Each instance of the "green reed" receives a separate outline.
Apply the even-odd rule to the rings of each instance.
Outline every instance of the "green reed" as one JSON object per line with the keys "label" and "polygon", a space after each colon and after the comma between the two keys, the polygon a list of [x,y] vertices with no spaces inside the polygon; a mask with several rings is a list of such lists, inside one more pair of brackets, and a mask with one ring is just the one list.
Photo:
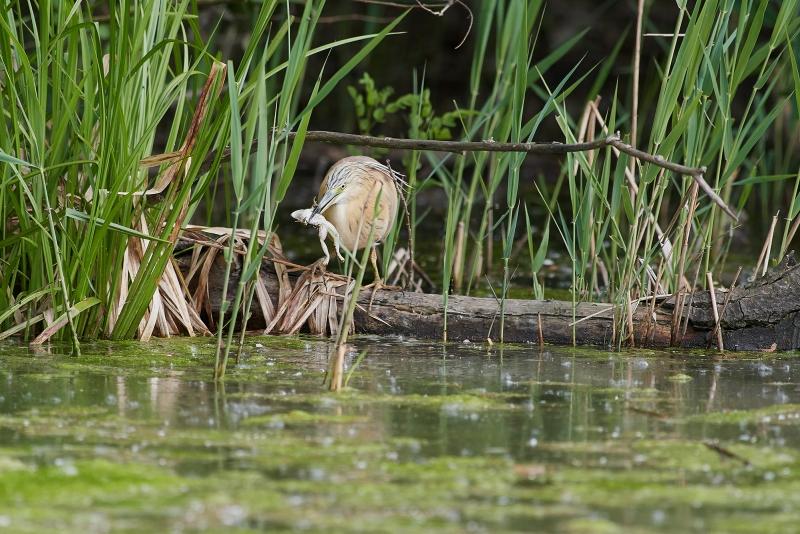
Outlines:
{"label": "green reed", "polygon": [[[34,6],[20,1],[2,6],[0,57],[0,107],[10,127],[0,132],[0,208],[5,223],[0,231],[0,308],[8,311],[0,315],[2,335],[24,331],[28,337],[41,330],[36,323],[57,323],[62,316],[73,324],[58,336],[131,338],[136,335],[170,258],[180,228],[201,204],[210,202],[223,147],[236,147],[229,168],[234,229],[243,220],[251,232],[271,230],[277,208],[293,177],[312,110],[398,24],[402,16],[375,35],[361,35],[311,48],[312,35],[325,2],[305,2],[303,17],[293,27],[288,14],[275,24],[281,2],[270,0],[255,8],[250,40],[240,63],[225,78],[201,39],[196,16],[188,0],[132,0],[109,4],[109,22],[94,23],[84,3],[43,1]],[[323,84],[322,73],[309,103],[298,98],[308,57],[341,44],[365,41],[361,49]],[[249,240],[241,284],[227,309],[234,317],[253,300],[251,282],[268,244]],[[192,160],[169,159],[153,177],[138,163],[152,154],[179,150],[190,134]],[[215,96],[227,81],[227,97],[209,99],[212,104],[194,132],[188,130],[202,87],[215,71],[208,93]],[[130,239],[146,239],[138,270],[128,271]],[[163,192],[146,200],[142,192],[167,173],[172,174]],[[210,170],[199,171],[204,155],[216,151],[220,156]],[[253,158],[244,148],[257,137],[263,140]],[[284,141],[288,130],[299,133],[290,147]],[[230,269],[234,239],[225,255]]]}
{"label": "green reed", "polygon": [[[721,275],[731,245],[733,221],[701,194],[688,219],[692,177],[676,176],[654,165],[635,161],[632,175],[625,174],[631,158],[607,148],[592,154],[572,154],[564,157],[562,171],[552,192],[539,183],[539,199],[524,198],[526,228],[519,237],[519,191],[523,181],[530,185],[533,178],[519,173],[523,155],[478,153],[440,158],[431,153],[424,154],[434,170],[429,178],[416,178],[411,211],[416,214],[416,195],[426,187],[441,187],[448,199],[444,225],[442,284],[446,309],[450,292],[468,292],[493,265],[501,265],[501,311],[513,266],[510,261],[516,239],[527,239],[535,297],[545,295],[537,277],[550,245],[550,225],[554,225],[570,259],[572,275],[571,293],[574,303],[597,300],[616,304],[618,344],[631,335],[628,319],[637,305],[658,290],[668,293],[687,292],[685,281],[698,267]],[[638,144],[643,150],[686,165],[708,167],[705,178],[733,208],[754,210],[760,203],[766,215],[789,206],[774,251],[780,260],[796,231],[800,209],[798,159],[786,143],[800,135],[800,85],[795,48],[800,22],[797,1],[714,0],[689,6],[680,2],[672,39],[662,40],[664,55],[658,58],[658,73],[641,92],[640,119],[650,118]],[[577,65],[550,90],[547,70],[581,40],[581,32],[535,64],[530,63],[543,3],[501,0],[481,3],[475,26],[475,44],[469,103],[462,118],[463,139],[531,141],[543,119],[553,114],[566,142],[578,142],[580,123],[567,112],[564,100],[590,80],[589,102],[607,81],[622,44],[623,35],[604,63],[586,68]],[[630,128],[629,105],[614,94],[598,116],[591,114],[595,138]],[[494,79],[489,91],[480,92],[484,61],[494,33]],[[550,217],[537,226],[545,228],[543,236],[531,235],[530,202],[544,206]],[[531,92],[545,103],[529,118],[523,104]],[[558,201],[562,183],[570,201]],[[506,201],[500,205],[497,192],[505,189]],[[774,9],[774,16],[766,20],[767,7]],[[500,257],[494,257],[498,237]]]}
{"label": "green reed", "polygon": [[[6,3],[0,23],[0,108],[11,127],[0,131],[0,206],[4,222],[0,236],[0,336],[23,331],[28,338],[61,319],[70,324],[59,336],[94,337],[132,338],[138,333],[175,244],[176,233],[201,204],[213,205],[219,163],[200,173],[201,156],[185,160],[159,198],[146,202],[141,193],[159,177],[175,170],[168,161],[152,177],[138,162],[154,153],[180,150],[204,83],[218,65],[204,43],[189,0],[128,0],[110,5],[110,23],[96,24],[82,3],[39,1],[32,19],[26,2]],[[639,301],[653,294],[657,280],[666,293],[684,292],[697,268],[720,275],[730,254],[732,221],[701,194],[693,204],[692,180],[637,161],[628,177],[629,158],[606,148],[595,153],[567,155],[553,189],[522,172],[523,155],[478,153],[446,156],[416,150],[406,157],[413,242],[423,215],[418,212],[417,195],[428,187],[441,187],[447,198],[442,278],[445,309],[452,291],[469,293],[487,273],[499,281],[501,313],[515,270],[515,244],[527,242],[535,298],[546,295],[538,277],[554,237],[559,236],[571,261],[573,302],[601,300],[616,305],[618,344],[630,335],[628,318]],[[800,212],[798,158],[793,144],[800,133],[800,75],[798,71],[798,0],[711,0],[690,6],[680,1],[672,38],[663,41],[664,55],[656,58],[658,73],[641,92],[639,147],[671,161],[708,168],[705,178],[733,208],[770,217],[782,209],[773,255],[779,260],[790,247]],[[250,238],[234,296],[225,295],[219,330],[218,376],[223,376],[237,317],[244,326],[259,266],[268,246],[276,214],[294,176],[313,109],[402,21],[404,14],[376,34],[356,36],[311,48],[324,1],[305,1],[301,18],[292,21],[286,4],[270,0],[256,8],[251,40],[239,65],[228,64],[227,92],[215,101],[196,134],[192,153],[206,154],[230,145],[233,151],[225,193],[232,226],[267,233],[263,242]],[[582,31],[537,62],[532,61],[545,4],[540,0],[485,0],[476,9],[468,103],[454,112],[465,140],[531,141],[544,120],[555,120],[566,142],[577,142],[582,127],[568,112],[564,101],[591,83],[587,101],[608,81],[623,38],[600,66],[571,65],[567,77],[551,81],[549,69],[581,41]],[[593,119],[596,137],[629,129],[631,104],[614,94]],[[346,43],[362,42],[362,48],[332,75],[306,72],[309,57]],[[432,138],[431,113],[425,108],[426,84],[417,82],[407,105],[410,138]],[[149,241],[137,273],[124,281],[126,252],[133,238]],[[384,272],[403,231],[398,225],[387,241]],[[533,221],[544,233],[533,235],[530,207],[547,213],[545,221]],[[299,99],[303,83],[317,78],[309,102]],[[487,54],[494,54],[490,84],[484,84]],[[226,285],[233,260],[234,236],[227,251]],[[417,175],[422,159],[435,169],[428,177]],[[619,94],[631,94],[625,77],[618,79]],[[227,80],[219,77],[210,88],[214,95]],[[256,138],[260,141],[253,157],[245,148]],[[534,184],[539,198],[521,198]],[[531,112],[531,95],[544,104]],[[291,145],[285,141],[288,130],[297,134]]]}
{"label": "green reed", "polygon": [[[0,308],[17,310],[34,323],[42,313],[63,313],[72,303],[97,298],[100,302],[72,319],[76,336],[110,335],[115,319],[117,332],[139,324],[133,316],[149,303],[142,279],[133,285],[144,290],[133,295],[116,318],[109,312],[119,295],[124,250],[130,236],[151,236],[150,255],[164,261],[157,251],[163,250],[168,230],[142,230],[143,201],[132,192],[143,190],[148,171],[138,168],[139,161],[152,153],[157,127],[168,132],[166,151],[176,149],[187,112],[194,100],[185,97],[192,78],[202,74],[204,53],[180,38],[194,23],[187,10],[189,2],[148,1],[110,4],[112,23],[106,40],[82,3],[42,1],[34,7],[24,2],[6,3],[2,9],[0,56],[1,69],[0,106],[9,127],[0,132],[0,152],[27,160],[31,166],[0,166],[3,184],[0,196],[3,224],[0,242],[3,265],[0,277]],[[19,300],[47,288],[47,296],[21,305]],[[149,220],[171,221],[165,208]],[[170,108],[176,116],[172,124],[161,123]],[[173,196],[180,203],[188,187]],[[14,325],[7,319],[0,327],[5,330]]]}

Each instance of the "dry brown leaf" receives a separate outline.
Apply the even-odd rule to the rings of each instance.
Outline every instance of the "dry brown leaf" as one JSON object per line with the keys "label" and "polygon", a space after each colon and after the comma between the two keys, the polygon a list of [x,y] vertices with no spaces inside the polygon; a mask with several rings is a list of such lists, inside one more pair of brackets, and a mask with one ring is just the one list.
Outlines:
{"label": "dry brown leaf", "polygon": [[274,305],[270,297],[262,274],[259,272],[255,288],[257,300],[261,309],[261,311],[266,323],[269,323],[272,319],[275,313]]}

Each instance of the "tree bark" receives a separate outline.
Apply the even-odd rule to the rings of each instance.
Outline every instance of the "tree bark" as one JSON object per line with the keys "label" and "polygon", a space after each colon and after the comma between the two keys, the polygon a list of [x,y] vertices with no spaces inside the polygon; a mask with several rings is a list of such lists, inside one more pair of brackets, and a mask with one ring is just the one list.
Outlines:
{"label": "tree bark", "polygon": [[[720,312],[727,297],[728,303],[720,320],[725,350],[792,350],[800,347],[800,265],[796,265],[792,253],[782,263],[754,282],[734,288],[729,298],[725,289],[716,289],[716,299]],[[540,334],[545,343],[564,345],[576,344],[610,346],[613,342],[613,308],[610,304],[582,303],[575,306],[570,302],[507,299],[505,305],[504,338],[506,342],[539,344]],[[371,288],[360,293],[354,320],[356,332],[434,340],[443,340],[444,309],[441,295],[382,290],[376,292],[371,310],[367,312],[372,294]],[[702,348],[716,346],[716,337],[710,339],[715,326],[709,292],[697,290],[690,301],[687,297],[682,316],[688,319],[685,335],[681,335],[683,324],[673,333],[674,297],[659,297],[652,315],[648,301],[640,303],[634,314],[634,338],[636,346]],[[449,299],[447,325],[447,341],[497,342],[500,336],[499,303],[496,299],[452,295]],[[221,301],[223,268],[216,264],[209,273],[209,297],[213,313],[217,314]],[[269,265],[265,265],[260,273],[277,310],[279,287],[276,275]],[[248,330],[263,329],[267,322],[255,304],[247,326]],[[235,293],[239,271],[231,273],[228,295]],[[185,272],[185,260],[178,260]]]}

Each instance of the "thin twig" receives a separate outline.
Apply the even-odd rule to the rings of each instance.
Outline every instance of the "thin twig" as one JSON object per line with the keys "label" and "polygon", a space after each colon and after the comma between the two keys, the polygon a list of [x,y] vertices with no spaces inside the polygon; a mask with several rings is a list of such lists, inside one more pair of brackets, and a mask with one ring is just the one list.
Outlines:
{"label": "thin twig", "polygon": [[[674,217],[677,217],[683,208],[684,203],[688,201],[688,213],[685,222],[681,231],[683,236],[681,250],[681,254],[677,271],[680,277],[679,285],[679,289],[683,287],[684,283],[684,279],[683,275],[685,268],[686,257],[688,253],[689,242],[693,218],[697,203],[698,185],[695,181],[689,189],[681,202],[679,209],[676,212]],[[677,333],[680,328],[681,320],[684,309],[684,304],[686,297],[683,293],[680,301],[676,301],[676,306],[673,321],[673,327],[672,332],[673,336],[672,343],[674,344],[677,340]],[[694,291],[694,287],[692,287],[692,292]],[[697,276],[697,271],[695,277]]]}
{"label": "thin twig", "polygon": [[597,304],[600,305],[606,305],[610,307],[598,311],[574,321],[566,326],[572,327],[580,323],[598,316],[606,312],[616,310],[618,306],[611,304]]}
{"label": "thin twig", "polygon": [[443,16],[445,12],[450,7],[455,3],[455,0],[449,0],[439,12],[434,11],[427,6],[421,3],[420,0],[416,0],[417,5],[424,10],[434,15],[439,16]]}
{"label": "thin twig", "polygon": [[702,190],[719,206],[732,218],[737,221],[739,220],[734,213],[716,193],[704,179],[703,177],[707,170],[705,166],[697,168],[693,168],[667,161],[661,155],[652,155],[634,148],[621,141],[618,134],[617,135],[608,137],[609,144],[619,149],[620,151],[638,159],[681,174],[691,176]]}
{"label": "thin twig", "polygon": [[470,24],[466,34],[460,43],[454,48],[456,49],[460,48],[464,43],[470,32],[472,27],[474,18],[472,12],[467,5],[460,0],[449,0],[445,6],[439,11],[434,11],[428,7],[426,5],[422,4],[420,0],[416,0],[418,6],[424,10],[434,15],[439,16],[443,16],[445,12],[451,6],[456,3],[462,5],[469,12]]}
{"label": "thin twig", "polygon": [[688,303],[688,310],[684,319],[683,327],[680,334],[681,342],[682,343],[687,331],[688,325],[691,315],[691,309],[693,304],[693,300],[698,281],[702,258],[702,252],[698,254],[696,267]]}
{"label": "thin twig", "polygon": [[[633,90],[631,120],[631,145],[635,146],[637,140],[639,87],[641,53],[642,23],[644,7],[644,0],[638,0],[637,11],[634,58],[633,73]],[[631,158],[630,167],[632,173],[635,167],[635,161]]]}
{"label": "thin twig", "polygon": [[[721,330],[720,329],[720,315],[717,308],[715,289],[713,283],[712,273],[707,271],[706,277],[709,290],[713,317],[714,317],[715,325],[714,332],[716,333],[718,349],[720,352],[724,352],[724,348]],[[709,347],[711,344],[713,339],[713,335],[709,337]]]}
{"label": "thin twig", "polygon": [[750,461],[742,456],[735,453],[716,444],[710,442],[704,441],[703,445],[721,455],[721,456],[737,460],[741,462],[746,466],[750,465]]}
{"label": "thin twig", "polygon": [[771,249],[771,244],[773,239],[774,231],[778,218],[779,212],[773,217],[771,225],[756,266],[754,270],[754,276],[758,276],[758,271],[763,261],[764,263],[762,277],[766,274],[769,262],[769,258]]}
{"label": "thin twig", "polygon": [[[420,8],[436,16],[443,16],[445,12],[454,4],[459,4],[467,10],[469,15],[469,26],[462,40],[454,49],[458,49],[463,45],[470,33],[474,22],[474,17],[470,8],[460,0],[449,0],[445,3],[433,4],[423,4],[420,0],[416,0],[416,5],[412,5],[378,0],[352,0],[358,2],[405,9],[416,8]],[[431,7],[441,8],[441,11],[434,11]]]}
{"label": "thin twig", "polygon": [[[402,289],[405,290],[411,282],[412,283],[414,270],[413,253],[412,232],[411,228],[410,215],[406,198],[402,189],[401,185],[397,180],[393,180],[402,200],[406,216],[406,222],[408,238],[408,249],[409,261],[407,262],[409,265],[409,271],[408,278]],[[390,176],[395,177],[395,174],[391,167],[390,161],[388,158],[386,162],[390,172]]]}
{"label": "thin twig", "polygon": [[541,317],[541,313],[537,313],[538,327],[539,340],[539,344],[540,348],[542,347],[544,342],[543,338],[543,334]]}
{"label": "thin twig", "polygon": [[350,14],[346,15],[340,15],[336,16],[320,17],[316,22],[320,24],[355,21],[374,23],[389,23],[394,21],[395,17],[376,17],[367,15],[355,14]]}
{"label": "thin twig", "polygon": [[785,254],[788,247],[795,235],[795,234],[800,226],[800,216],[796,216],[785,242],[784,248],[781,252],[781,257]]}
{"label": "thin twig", "polygon": [[429,286],[435,290],[437,286],[433,281],[421,267],[419,264],[412,259],[411,262],[412,266],[429,285]]}
{"label": "thin twig", "polygon": [[[220,250],[226,250],[228,247],[212,241],[202,240],[180,235],[178,240],[192,243]],[[288,272],[303,271],[308,271],[313,268],[310,266],[304,266],[276,258],[265,257],[261,260],[288,266],[292,269]],[[329,277],[343,281],[347,279],[347,277],[328,272]],[[234,247],[233,252],[242,255],[246,254],[246,249]]]}
{"label": "thin twig", "polygon": [[[370,4],[387,6],[388,7],[395,7],[407,9],[411,8],[415,8],[419,6],[386,1],[378,0],[353,0],[351,1],[362,3]],[[447,3],[439,3],[435,4],[426,4],[430,7],[444,7],[450,5]]]}
{"label": "thin twig", "polygon": [[725,312],[732,294],[742,270],[742,267],[740,266],[737,271],[737,272],[729,289],[719,315],[720,318],[715,325],[715,327],[710,337],[712,338],[719,332],[721,337],[721,319],[724,318]]}
{"label": "thin twig", "polygon": [[453,267],[453,278],[456,291],[461,290],[462,278],[463,275],[462,270],[462,263],[461,258],[464,252],[464,221],[459,221],[457,226],[455,250],[453,256],[454,256]]}
{"label": "thin twig", "polygon": [[[610,139],[619,140],[619,135],[614,135],[589,143],[567,144],[558,142],[546,143],[502,143],[491,140],[476,142],[400,139],[388,137],[376,137],[325,131],[307,131],[304,142],[322,142],[336,144],[405,150],[435,151],[456,153],[469,152],[520,152],[542,154],[561,154],[599,149],[610,145]],[[205,157],[198,172],[198,176],[208,172],[214,164],[218,152],[212,152]],[[297,137],[295,131],[278,135],[277,142],[292,141]],[[230,148],[224,148],[220,163],[230,162]],[[251,153],[255,152],[259,146],[257,138],[250,146]],[[155,166],[164,163],[164,158],[160,158],[157,162],[145,166]],[[176,151],[173,158],[178,159],[183,155]],[[692,169],[692,172],[699,173],[705,169]],[[148,160],[155,160],[151,156]]]}

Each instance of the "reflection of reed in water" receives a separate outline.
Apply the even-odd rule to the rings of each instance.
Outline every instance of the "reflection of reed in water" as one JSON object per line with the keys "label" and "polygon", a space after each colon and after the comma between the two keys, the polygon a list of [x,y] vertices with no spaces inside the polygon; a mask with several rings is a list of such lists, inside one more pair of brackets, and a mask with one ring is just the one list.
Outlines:
{"label": "reflection of reed in water", "polygon": [[[166,377],[149,377],[145,383],[138,382],[137,378],[117,376],[116,381],[116,390],[117,404],[120,416],[125,417],[132,417],[141,416],[142,400],[148,400],[147,406],[153,414],[163,421],[169,421],[177,415],[178,399],[184,391],[183,385],[185,382],[175,377],[183,375],[185,372],[169,370]],[[197,398],[195,403],[203,404],[205,399]],[[199,391],[191,394],[196,395]]]}

